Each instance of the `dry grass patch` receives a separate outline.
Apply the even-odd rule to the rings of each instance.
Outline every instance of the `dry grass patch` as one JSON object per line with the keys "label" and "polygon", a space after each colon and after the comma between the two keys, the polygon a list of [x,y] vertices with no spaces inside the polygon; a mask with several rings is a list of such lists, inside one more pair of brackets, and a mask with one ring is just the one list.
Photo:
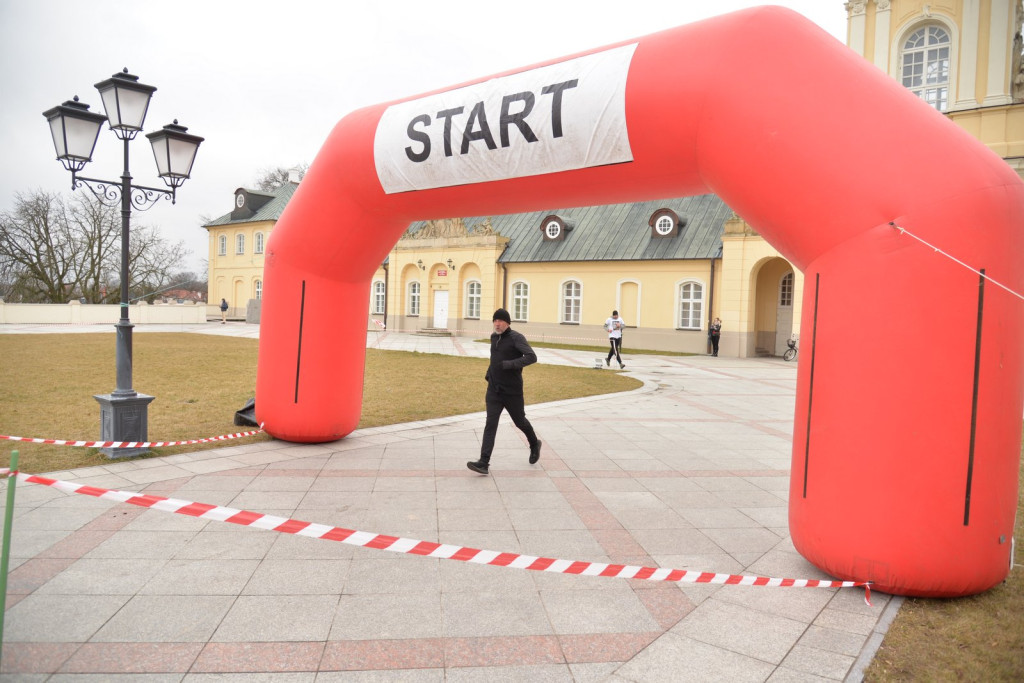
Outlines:
{"label": "dry grass patch", "polygon": [[[956,599],[907,599],[887,633],[875,658],[865,673],[865,682],[909,681],[1024,681],[1024,546],[1024,489],[1019,489],[1014,535],[1016,542],[1014,568],[1005,582],[982,594]],[[1024,448],[1022,448],[1021,468],[1018,481],[1024,480]]]}
{"label": "dry grass patch", "polygon": [[[0,433],[17,436],[85,440],[99,440],[99,405],[91,396],[115,389],[115,335],[100,333],[21,335],[0,335]],[[164,441],[195,439],[244,431],[233,425],[234,412],[254,395],[258,340],[179,333],[147,333],[133,334],[134,389],[157,397],[149,408],[149,438]],[[367,349],[361,428],[483,411],[485,360],[473,358]],[[612,372],[536,364],[524,371],[528,404],[635,389],[641,385],[638,380]],[[19,449],[20,469],[34,474],[112,462],[95,449],[0,441],[7,453],[0,459],[5,462],[10,450]],[[153,453],[160,456],[224,446],[220,443],[161,448]],[[247,438],[246,443],[271,439],[266,434]]]}

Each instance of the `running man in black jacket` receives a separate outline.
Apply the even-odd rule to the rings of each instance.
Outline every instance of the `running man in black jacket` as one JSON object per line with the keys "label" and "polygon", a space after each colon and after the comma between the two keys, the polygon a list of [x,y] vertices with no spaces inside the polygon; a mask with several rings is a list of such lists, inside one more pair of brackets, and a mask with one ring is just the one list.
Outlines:
{"label": "running man in black jacket", "polygon": [[535,464],[540,456],[541,444],[525,414],[522,373],[523,367],[537,362],[537,357],[524,336],[510,328],[510,314],[504,309],[498,308],[493,315],[494,331],[491,336],[490,364],[485,378],[488,382],[486,397],[486,419],[479,460],[467,462],[468,468],[481,474],[488,474],[489,463],[502,409],[506,410],[516,426],[524,433],[530,445],[529,463]]}

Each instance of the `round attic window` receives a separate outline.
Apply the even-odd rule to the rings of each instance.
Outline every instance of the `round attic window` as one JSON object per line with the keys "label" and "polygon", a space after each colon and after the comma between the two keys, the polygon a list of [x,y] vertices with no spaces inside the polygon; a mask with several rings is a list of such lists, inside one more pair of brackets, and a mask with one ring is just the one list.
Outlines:
{"label": "round attic window", "polygon": [[669,216],[662,216],[656,221],[655,228],[657,234],[664,236],[669,235],[674,227],[672,218]]}
{"label": "round attic window", "polygon": [[557,221],[552,220],[547,223],[545,227],[545,231],[548,238],[552,239],[556,239],[559,235],[562,228],[561,224]]}

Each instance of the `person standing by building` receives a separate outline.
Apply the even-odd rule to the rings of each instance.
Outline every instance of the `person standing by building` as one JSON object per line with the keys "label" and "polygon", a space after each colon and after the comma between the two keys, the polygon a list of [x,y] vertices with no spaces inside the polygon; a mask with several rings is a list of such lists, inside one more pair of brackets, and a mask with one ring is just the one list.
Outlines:
{"label": "person standing by building", "polygon": [[617,310],[613,310],[611,317],[606,319],[604,326],[609,335],[610,350],[606,359],[606,366],[610,366],[610,360],[614,355],[621,369],[625,369],[620,355],[622,338],[622,331],[625,326],[625,322],[619,315]]}
{"label": "person standing by building", "polygon": [[712,356],[718,357],[719,345],[722,324],[721,319],[716,317],[714,319],[709,327],[708,335],[712,345]]}
{"label": "person standing by building", "polygon": [[222,298],[219,307],[221,312],[222,318],[222,324],[226,324],[226,315],[228,308],[228,304],[225,298]]}
{"label": "person standing by building", "polygon": [[511,329],[509,312],[499,307],[492,316],[493,331],[491,335],[490,364],[485,377],[488,383],[485,401],[486,405],[486,419],[479,460],[466,462],[469,469],[480,474],[488,474],[491,455],[502,409],[507,411],[516,427],[524,433],[530,446],[529,463],[534,465],[540,457],[541,444],[525,414],[522,372],[523,368],[537,361],[537,357],[524,335]]}

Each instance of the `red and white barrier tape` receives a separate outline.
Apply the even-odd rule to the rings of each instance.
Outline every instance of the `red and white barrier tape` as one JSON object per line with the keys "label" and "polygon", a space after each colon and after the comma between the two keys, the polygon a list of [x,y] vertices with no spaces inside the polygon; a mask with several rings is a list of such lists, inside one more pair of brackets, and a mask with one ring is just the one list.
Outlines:
{"label": "red and white barrier tape", "polygon": [[110,448],[150,448],[183,445],[187,445],[232,440],[252,436],[263,432],[262,425],[259,429],[240,433],[198,439],[179,441],[135,442],[111,441],[79,441],[0,435],[0,439],[41,444],[81,447]]}
{"label": "red and white barrier tape", "polygon": [[131,492],[105,489],[16,472],[15,476],[23,482],[44,485],[69,493],[76,493],[168,512],[302,536],[342,542],[351,545],[429,557],[555,573],[675,582],[778,587],[864,587],[865,601],[870,606],[870,582],[779,578],[565,560],[470,548],[334,527],[237,509]]}

